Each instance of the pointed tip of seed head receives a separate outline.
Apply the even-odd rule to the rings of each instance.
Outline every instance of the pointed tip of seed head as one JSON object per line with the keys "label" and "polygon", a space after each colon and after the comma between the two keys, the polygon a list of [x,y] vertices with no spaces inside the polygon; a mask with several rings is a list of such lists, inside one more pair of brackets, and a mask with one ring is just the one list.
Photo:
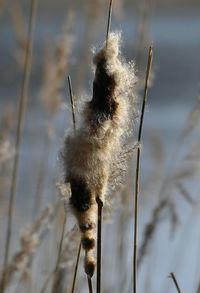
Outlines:
{"label": "pointed tip of seed head", "polygon": [[86,257],[85,264],[85,272],[89,278],[92,278],[94,274],[96,265],[96,261],[95,261],[94,257],[90,257],[90,259],[87,259]]}

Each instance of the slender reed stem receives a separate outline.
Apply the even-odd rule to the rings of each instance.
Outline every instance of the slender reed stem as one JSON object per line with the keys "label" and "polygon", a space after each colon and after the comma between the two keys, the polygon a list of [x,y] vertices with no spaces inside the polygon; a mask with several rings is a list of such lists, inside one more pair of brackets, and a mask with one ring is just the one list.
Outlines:
{"label": "slender reed stem", "polygon": [[[73,281],[71,292],[72,293],[74,293],[76,279],[78,268],[78,266],[80,258],[81,246],[81,241],[79,247],[78,251],[76,263],[74,272]],[[41,291],[40,289],[40,293],[44,293],[45,292],[50,281],[53,276],[54,275],[55,275],[56,270],[56,266],[55,269],[49,274],[44,283],[44,286],[43,284]]]}
{"label": "slender reed stem", "polygon": [[[71,79],[69,75],[68,77],[68,81],[70,96],[71,105],[72,109],[72,118],[73,120],[74,134],[76,130],[76,125],[75,112],[75,108],[74,97],[72,88]],[[77,256],[76,263],[73,277],[72,290],[71,288],[71,293],[75,293],[74,292],[76,281],[78,269],[80,259],[81,247],[81,240],[80,242]]]}
{"label": "slender reed stem", "polygon": [[153,53],[152,48],[150,46],[148,56],[148,60],[146,72],[145,84],[143,97],[143,101],[141,113],[140,120],[138,135],[138,143],[139,145],[137,150],[136,167],[135,188],[135,192],[134,209],[135,207],[134,214],[134,238],[133,257],[133,292],[136,293],[137,291],[137,249],[138,219],[138,198],[139,194],[140,168],[140,158],[141,152],[140,145],[142,134],[144,115],[147,99],[148,86],[149,82],[149,78],[151,69]]}
{"label": "slender reed stem", "polygon": [[98,209],[98,216],[97,233],[97,278],[96,291],[97,293],[101,293],[101,239],[102,221],[102,215],[103,203],[99,197],[95,200],[97,201]]}
{"label": "slender reed stem", "polygon": [[181,290],[178,283],[176,278],[173,272],[171,272],[169,277],[171,277],[176,288],[178,293],[181,293]]}
{"label": "slender reed stem", "polygon": [[59,245],[58,255],[57,257],[56,264],[54,272],[54,279],[52,288],[51,292],[54,293],[58,292],[57,291],[57,280],[59,265],[60,263],[62,250],[64,238],[66,223],[66,211],[64,214],[63,226],[62,227],[61,237]]}
{"label": "slender reed stem", "polygon": [[108,19],[107,23],[106,38],[106,48],[107,46],[109,35],[111,23],[112,14],[113,0],[110,0],[109,9]]}
{"label": "slender reed stem", "polygon": [[91,278],[87,277],[88,281],[88,283],[89,293],[93,293],[92,280]]}
{"label": "slender reed stem", "polygon": [[79,263],[80,259],[81,245],[81,240],[80,242],[78,252],[76,262],[74,273],[73,277],[73,281],[72,286],[71,293],[74,293],[75,286],[77,274]]}
{"label": "slender reed stem", "polygon": [[[62,230],[61,237],[60,241],[58,254],[55,271],[54,278],[54,280],[51,293],[56,293],[57,289],[57,275],[59,267],[61,255],[63,243],[64,237],[65,228],[66,224],[66,211],[64,215],[64,220]],[[68,76],[68,81],[70,96],[72,111],[72,115],[74,131],[74,133],[76,128],[75,113],[74,99],[72,87],[71,80],[70,76]]]}
{"label": "slender reed stem", "polygon": [[[22,144],[24,124],[25,114],[27,106],[28,94],[29,83],[31,70],[32,57],[33,35],[35,25],[36,13],[37,0],[31,0],[31,3],[29,19],[28,30],[27,43],[25,55],[24,71],[23,76],[19,103],[18,114],[17,127],[15,148],[14,163],[12,173],[12,177],[10,195],[9,202],[7,227],[6,236],[5,250],[3,268],[3,272],[6,272],[6,269],[8,262],[10,251],[12,231],[14,211],[15,206],[16,194],[17,181],[19,165],[20,153],[20,149]],[[2,278],[2,282],[0,285],[0,292],[3,293],[5,290],[6,278],[6,274]]]}
{"label": "slender reed stem", "polygon": [[71,78],[72,77],[68,76],[68,83],[70,95],[71,106],[72,112],[72,116],[74,131],[75,133],[76,129],[75,114],[75,108],[74,97],[72,89]]}

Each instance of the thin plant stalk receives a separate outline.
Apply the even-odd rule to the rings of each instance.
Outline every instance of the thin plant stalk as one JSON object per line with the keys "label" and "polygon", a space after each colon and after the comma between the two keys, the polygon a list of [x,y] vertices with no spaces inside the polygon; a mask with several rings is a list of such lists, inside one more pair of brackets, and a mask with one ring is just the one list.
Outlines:
{"label": "thin plant stalk", "polygon": [[149,80],[150,73],[151,69],[153,53],[152,48],[150,46],[148,56],[148,60],[146,72],[145,84],[143,98],[142,108],[141,112],[139,128],[138,135],[138,143],[136,163],[135,189],[134,209],[134,237],[133,258],[133,292],[136,293],[137,291],[137,249],[138,219],[138,202],[139,192],[140,172],[140,159],[141,151],[140,146],[142,134],[143,125],[145,109],[147,101],[147,97]]}
{"label": "thin plant stalk", "polygon": [[78,252],[76,262],[74,273],[73,277],[73,281],[72,286],[71,293],[74,293],[75,288],[76,280],[78,269],[80,259],[81,245],[81,240],[80,242]]}
{"label": "thin plant stalk", "polygon": [[66,223],[66,211],[64,214],[64,218],[63,223],[61,235],[59,246],[58,254],[56,262],[56,264],[54,272],[54,279],[51,293],[56,293],[57,291],[57,278],[59,266],[60,263],[62,250],[64,238]]}
{"label": "thin plant stalk", "polygon": [[174,273],[172,271],[170,274],[170,278],[171,277],[176,288],[178,293],[181,293],[182,292],[176,278]]}
{"label": "thin plant stalk", "polygon": [[89,293],[93,293],[92,280],[91,278],[87,277],[88,281],[88,283]]}
{"label": "thin plant stalk", "polygon": [[[98,207],[98,213],[97,232],[97,272],[96,287],[96,291],[97,293],[101,293],[101,245],[102,239],[101,241],[102,220],[102,216],[103,204],[102,200],[98,197],[97,196],[96,200]],[[108,19],[107,23],[106,36],[106,47],[107,47],[110,30],[111,24],[112,12],[113,0],[110,0],[109,7]]]}
{"label": "thin plant stalk", "polygon": [[[6,272],[6,268],[8,263],[10,251],[13,221],[16,197],[16,192],[18,172],[19,168],[20,152],[21,147],[23,138],[23,134],[25,115],[27,107],[29,82],[31,70],[32,58],[33,36],[35,24],[37,3],[37,0],[31,0],[30,14],[29,18],[27,42],[25,57],[24,70],[21,88],[20,98],[19,103],[17,124],[16,139],[15,148],[14,163],[12,173],[12,177],[10,195],[9,202],[7,227],[6,236],[5,250],[3,266],[3,272]],[[0,286],[0,292],[3,293],[5,290],[6,276],[4,275],[2,279],[2,283]]]}
{"label": "thin plant stalk", "polygon": [[71,77],[69,75],[68,77],[68,83],[70,95],[70,99],[72,111],[72,118],[73,122],[74,132],[75,134],[76,129],[75,114],[75,106],[74,97],[72,89]]}
{"label": "thin plant stalk", "polygon": [[[54,279],[51,293],[55,293],[57,289],[57,275],[59,267],[62,250],[63,243],[65,230],[66,222],[66,211],[64,214],[64,218],[62,230],[61,237],[60,241],[58,254],[56,264],[54,276]],[[68,83],[70,95],[72,110],[72,115],[73,121],[74,133],[76,129],[75,113],[74,98],[74,97],[72,89],[71,80],[70,76],[68,76]]]}
{"label": "thin plant stalk", "polygon": [[96,291],[97,293],[101,293],[101,243],[102,221],[102,215],[103,203],[99,197],[97,199],[98,211],[98,215],[97,232],[97,282]]}
{"label": "thin plant stalk", "polygon": [[109,35],[111,23],[112,14],[113,0],[110,0],[109,9],[108,19],[107,23],[106,38],[106,46],[107,46]]}

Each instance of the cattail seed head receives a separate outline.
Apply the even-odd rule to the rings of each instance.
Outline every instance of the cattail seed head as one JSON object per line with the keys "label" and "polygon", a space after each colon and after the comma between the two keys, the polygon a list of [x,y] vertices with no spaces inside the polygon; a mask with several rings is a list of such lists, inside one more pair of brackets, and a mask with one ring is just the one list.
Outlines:
{"label": "cattail seed head", "polygon": [[95,268],[95,259],[93,253],[95,245],[95,230],[97,219],[97,207],[96,198],[99,198],[103,205],[109,191],[109,181],[111,176],[113,176],[113,168],[120,166],[117,161],[123,151],[124,141],[127,135],[130,123],[130,113],[134,103],[133,89],[135,82],[135,78],[134,67],[132,63],[127,63],[122,59],[120,49],[121,35],[117,33],[113,33],[109,35],[108,42],[95,55],[93,60],[96,68],[93,86],[93,92],[92,99],[84,104],[81,120],[81,124],[77,128],[75,133],[66,136],[62,154],[64,170],[64,177],[65,183],[70,183],[71,189],[71,197],[70,202],[73,212],[77,218],[82,236],[82,245],[86,252],[85,261],[85,270],[88,276],[92,278]]}

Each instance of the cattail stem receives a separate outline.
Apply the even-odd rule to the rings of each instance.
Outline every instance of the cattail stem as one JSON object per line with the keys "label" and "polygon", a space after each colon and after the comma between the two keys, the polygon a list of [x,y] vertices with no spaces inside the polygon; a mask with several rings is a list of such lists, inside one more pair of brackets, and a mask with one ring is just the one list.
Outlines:
{"label": "cattail stem", "polygon": [[[66,211],[64,215],[64,220],[62,230],[61,237],[60,241],[58,254],[55,271],[54,276],[54,280],[51,293],[55,293],[57,290],[57,275],[59,267],[61,255],[63,243],[64,237],[65,228],[66,224]],[[72,115],[74,131],[74,133],[76,128],[75,113],[75,109],[73,96],[73,92],[72,88],[71,79],[69,75],[68,77],[68,84],[69,88],[70,96],[72,111]]]}
{"label": "cattail stem", "polygon": [[151,69],[152,61],[153,54],[152,47],[150,47],[149,50],[147,67],[146,72],[145,84],[143,97],[143,101],[141,113],[140,120],[138,135],[138,143],[139,145],[137,150],[136,167],[135,188],[135,192],[134,209],[135,207],[134,214],[134,237],[133,258],[133,292],[136,293],[137,291],[137,238],[138,230],[137,232],[138,226],[138,203],[139,189],[139,185],[140,177],[139,179],[140,173],[140,158],[141,152],[140,145],[142,134],[144,115],[147,99],[148,86],[149,82],[149,78]]}
{"label": "cattail stem", "polygon": [[176,288],[178,293],[181,293],[181,290],[178,283],[176,278],[173,272],[171,272],[169,277],[171,277]]}
{"label": "cattail stem", "polygon": [[51,292],[54,293],[58,292],[57,291],[57,280],[59,265],[60,263],[62,250],[64,238],[66,223],[66,211],[64,214],[64,217],[62,229],[61,236],[60,240],[58,253],[56,263],[54,274],[54,279]]}
{"label": "cattail stem", "polygon": [[97,232],[97,284],[96,291],[97,293],[101,293],[101,240],[102,220],[102,215],[103,203],[99,197],[95,200],[97,201],[98,209],[98,215]]}
{"label": "cattail stem", "polygon": [[70,95],[71,106],[72,112],[72,118],[73,122],[74,132],[76,131],[76,127],[75,112],[75,108],[74,97],[72,89],[71,77],[69,75],[68,77],[68,83]]}
{"label": "cattail stem", "polygon": [[[18,115],[17,128],[15,148],[14,162],[12,174],[11,188],[9,201],[8,216],[5,250],[3,268],[3,272],[6,272],[6,269],[8,262],[10,251],[11,240],[13,220],[14,210],[15,206],[16,192],[17,181],[19,165],[20,154],[20,150],[22,142],[24,125],[25,112],[26,112],[28,96],[28,90],[31,70],[32,56],[33,35],[35,24],[37,0],[31,0],[30,14],[29,18],[27,43],[25,55],[24,72],[22,81],[20,98],[19,102]],[[2,278],[2,282],[0,285],[0,292],[3,293],[5,289],[6,279],[5,274]]]}
{"label": "cattail stem", "polygon": [[[73,120],[74,134],[76,130],[76,125],[75,112],[75,108],[74,97],[72,87],[71,78],[69,74],[68,79],[68,83],[70,95],[71,106],[72,110],[72,118]],[[81,241],[80,241],[77,257],[76,262],[75,269],[74,273],[72,286],[71,293],[73,293],[75,288],[77,273],[80,259],[81,247]]]}
{"label": "cattail stem", "polygon": [[92,280],[91,278],[87,277],[88,281],[88,283],[89,293],[93,293]]}
{"label": "cattail stem", "polygon": [[109,9],[108,19],[107,23],[106,38],[106,48],[107,46],[109,35],[111,23],[112,13],[113,0],[110,0]]}
{"label": "cattail stem", "polygon": [[76,262],[74,273],[73,277],[73,281],[72,286],[71,293],[74,293],[75,286],[76,282],[76,280],[78,269],[80,259],[81,245],[81,240],[80,242],[78,252]]}

